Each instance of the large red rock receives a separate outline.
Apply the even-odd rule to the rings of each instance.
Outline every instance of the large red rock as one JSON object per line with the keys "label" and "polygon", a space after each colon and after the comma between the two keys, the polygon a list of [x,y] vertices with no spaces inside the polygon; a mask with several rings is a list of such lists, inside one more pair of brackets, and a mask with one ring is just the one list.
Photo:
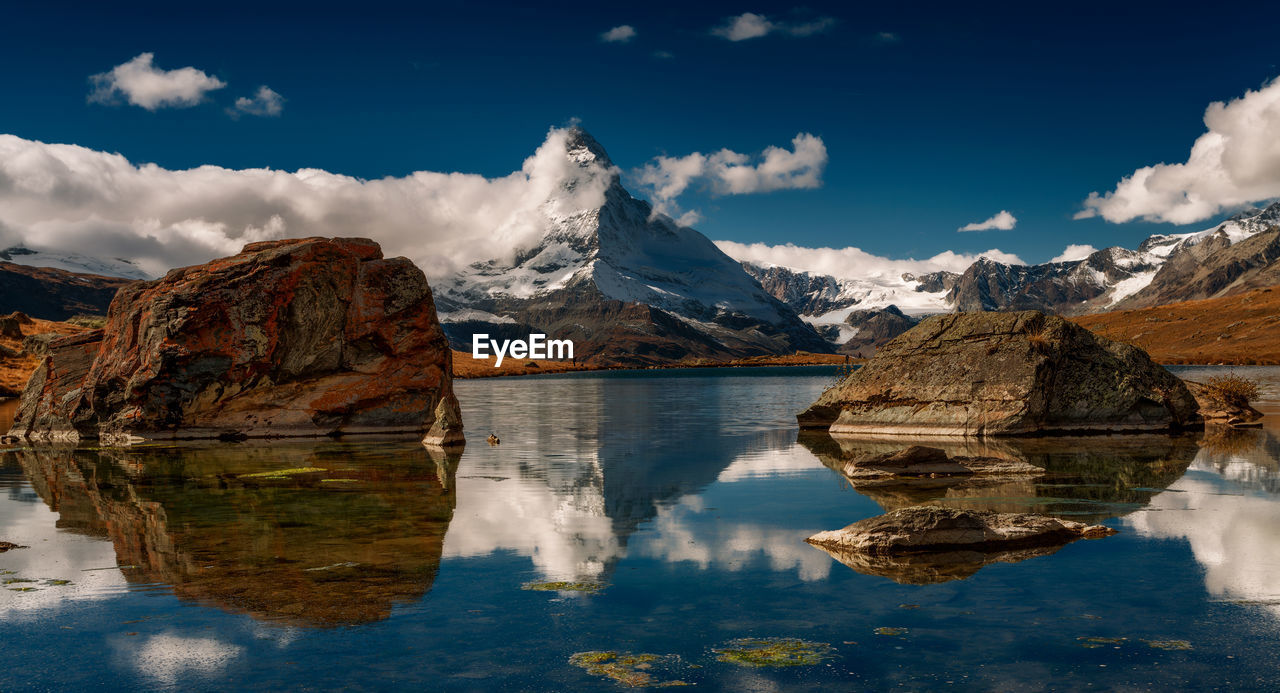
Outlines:
{"label": "large red rock", "polygon": [[[366,433],[425,433],[424,443],[445,445],[462,441],[460,414],[451,383],[451,352],[436,315],[432,295],[422,272],[405,258],[383,258],[379,245],[367,239],[308,238],[249,244],[239,255],[172,271],[162,279],[125,286],[111,304],[105,330],[54,345],[28,384],[12,434],[35,440],[73,440],[96,437],[112,444],[152,439],[324,436]],[[87,370],[84,361],[87,351],[94,355]]]}

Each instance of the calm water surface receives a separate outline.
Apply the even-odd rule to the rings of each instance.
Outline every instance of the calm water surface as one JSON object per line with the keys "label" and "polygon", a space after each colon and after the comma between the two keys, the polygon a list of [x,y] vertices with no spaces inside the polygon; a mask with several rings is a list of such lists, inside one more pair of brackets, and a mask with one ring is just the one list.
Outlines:
{"label": "calm water surface", "polygon": [[[378,441],[85,449],[10,449],[0,454],[0,539],[30,546],[0,554],[1,690],[267,689],[358,690],[616,690],[619,683],[569,662],[578,651],[612,651],[660,655],[642,674],[712,690],[876,689],[1074,690],[1079,689],[1280,689],[1280,368],[1237,368],[1266,383],[1266,428],[1229,435],[992,444],[980,451],[1025,459],[1047,469],[1040,478],[855,486],[829,467],[882,444],[797,438],[793,416],[833,380],[830,368],[779,368],[588,374],[458,382],[469,444],[461,455],[439,456],[414,443]],[[1071,544],[1049,555],[946,565],[884,563],[851,568],[802,541],[813,533],[915,503],[1042,512],[1111,525],[1119,535]],[[814,666],[753,669],[717,660],[716,647],[744,638],[798,638],[831,646],[829,657]],[[526,589],[552,580],[598,585],[594,593]],[[1188,377],[1205,377],[1216,369],[1173,369]]]}

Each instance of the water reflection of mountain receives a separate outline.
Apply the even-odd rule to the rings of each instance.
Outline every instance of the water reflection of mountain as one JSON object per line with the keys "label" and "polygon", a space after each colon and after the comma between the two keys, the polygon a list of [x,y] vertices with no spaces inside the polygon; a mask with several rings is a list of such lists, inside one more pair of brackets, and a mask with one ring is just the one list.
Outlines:
{"label": "water reflection of mountain", "polygon": [[458,484],[459,511],[451,527],[445,550],[447,556],[481,556],[504,550],[530,557],[539,573],[549,579],[601,580],[627,551],[627,540],[641,524],[654,519],[663,505],[705,488],[748,449],[790,446],[793,433],[784,433],[789,425],[761,426],[759,412],[777,398],[778,387],[768,378],[705,377],[684,380],[675,388],[666,377],[624,377],[542,378],[513,382],[459,383],[469,430],[498,433],[503,443],[495,448],[470,448]]}
{"label": "water reflection of mountain", "polygon": [[828,467],[838,472],[850,461],[919,444],[943,449],[951,456],[997,457],[1029,463],[1044,470],[1042,475],[900,479],[849,482],[857,491],[871,498],[888,511],[913,505],[932,504],[979,510],[1048,514],[1091,523],[1126,514],[1148,503],[1152,496],[1182,476],[1200,448],[1190,436],[1126,436],[1087,438],[933,439],[928,440],[832,438],[826,435],[803,434],[799,440]]}
{"label": "water reflection of mountain", "polygon": [[[178,597],[287,624],[313,627],[364,623],[388,617],[394,603],[418,600],[429,591],[439,568],[443,538],[454,509],[453,475],[458,458],[435,457],[419,444],[370,443],[359,446],[320,444],[255,446],[231,445],[182,448],[141,448],[115,452],[44,448],[13,453],[37,493],[60,517],[58,527],[111,540],[119,564],[130,583],[167,583]],[[246,475],[301,467],[325,470],[272,477]]]}

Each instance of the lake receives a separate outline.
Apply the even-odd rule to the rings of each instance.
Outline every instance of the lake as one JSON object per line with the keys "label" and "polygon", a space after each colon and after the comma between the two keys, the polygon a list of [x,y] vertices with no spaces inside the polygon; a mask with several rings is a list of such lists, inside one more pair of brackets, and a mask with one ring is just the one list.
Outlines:
{"label": "lake", "polygon": [[[834,380],[832,367],[613,372],[457,381],[469,443],[460,455],[435,453],[413,442],[378,440],[5,450],[0,456],[0,539],[28,546],[0,554],[4,662],[0,690],[100,689],[616,690],[626,684],[696,684],[700,690],[1280,689],[1280,368],[1234,368],[1264,383],[1264,428],[1225,434],[991,442],[984,449],[1025,459],[1047,470],[1033,479],[857,486],[832,469],[843,457],[876,445],[797,438],[794,416]],[[1050,514],[1114,526],[1116,536],[1072,543],[1055,552],[980,564],[847,566],[802,540],[814,533],[916,503]],[[801,653],[800,667],[746,667],[725,652],[759,644]],[[1202,378],[1226,368],[1171,368],[1183,377]]]}

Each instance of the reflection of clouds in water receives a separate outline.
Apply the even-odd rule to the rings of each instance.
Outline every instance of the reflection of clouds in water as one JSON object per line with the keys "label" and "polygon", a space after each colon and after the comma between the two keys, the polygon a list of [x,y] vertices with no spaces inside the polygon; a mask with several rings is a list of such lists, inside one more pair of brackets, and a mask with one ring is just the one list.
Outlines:
{"label": "reflection of clouds in water", "polygon": [[223,642],[213,638],[187,637],[168,634],[149,636],[133,657],[134,664],[141,673],[166,686],[173,686],[189,674],[209,675],[221,673],[244,650],[241,646]]}
{"label": "reflection of clouds in water", "polygon": [[777,528],[749,523],[736,523],[721,521],[699,522],[692,517],[703,512],[701,498],[687,497],[675,505],[659,506],[652,530],[634,540],[637,554],[663,559],[670,562],[691,562],[704,569],[714,566],[732,571],[740,569],[757,556],[767,557],[771,570],[781,572],[796,571],[800,579],[806,581],[824,580],[828,577],[832,563],[830,557],[802,542],[814,531]]}
{"label": "reflection of clouds in water", "polygon": [[758,450],[740,456],[718,475],[718,481],[729,482],[772,477],[796,475],[825,469],[815,455],[793,440],[789,446],[781,448]]}
{"label": "reflection of clouds in water", "polygon": [[19,583],[13,587],[35,587],[39,591],[27,592],[0,591],[0,618],[46,618],[50,611],[71,602],[109,598],[126,591],[127,583],[117,564],[114,546],[110,541],[57,530],[58,515],[42,503],[5,503],[0,506],[0,524],[4,533],[0,538],[31,547],[26,549],[14,549],[0,555],[0,570],[15,571],[3,577],[45,580],[71,580],[71,585],[52,586],[35,583]]}
{"label": "reflection of clouds in water", "polygon": [[[1238,495],[1241,489],[1228,480],[1251,478],[1254,473],[1235,464],[1215,468],[1198,461],[1189,473],[1164,492],[1153,497],[1148,512],[1136,513],[1124,519],[1139,533],[1147,537],[1187,540],[1198,564],[1205,569],[1205,588],[1216,598],[1266,601],[1280,598],[1280,503],[1273,497],[1246,494]],[[1280,616],[1280,605],[1271,605],[1270,609]],[[1230,474],[1220,474],[1219,468]]]}
{"label": "reflection of clouds in water", "polygon": [[540,478],[514,478],[501,480],[459,477],[457,481],[457,507],[444,543],[444,557],[484,556],[497,551],[508,550],[530,558],[541,574],[549,579],[594,579],[601,576],[608,561],[620,557],[623,551],[613,529],[612,520],[605,514],[601,480],[598,471],[588,485],[553,485]]}

